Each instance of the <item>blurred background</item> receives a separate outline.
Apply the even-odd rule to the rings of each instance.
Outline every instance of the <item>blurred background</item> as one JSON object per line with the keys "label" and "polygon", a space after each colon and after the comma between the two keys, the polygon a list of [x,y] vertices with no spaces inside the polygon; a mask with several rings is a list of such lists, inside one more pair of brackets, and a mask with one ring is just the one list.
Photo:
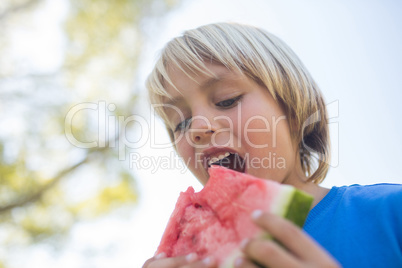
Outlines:
{"label": "blurred background", "polygon": [[251,0],[117,0],[2,0],[0,4],[0,268],[51,267],[141,267],[144,261],[153,255],[179,193],[191,185],[198,191],[202,187],[186,169],[171,147],[161,122],[155,117],[147,102],[144,82],[164,44],[187,29],[214,22],[231,21],[256,25],[276,34],[292,47],[308,68],[324,93],[329,111],[333,154],[330,171],[323,186],[383,183],[401,183],[402,119],[402,79],[401,72],[402,52],[402,3],[396,0],[375,1]]}

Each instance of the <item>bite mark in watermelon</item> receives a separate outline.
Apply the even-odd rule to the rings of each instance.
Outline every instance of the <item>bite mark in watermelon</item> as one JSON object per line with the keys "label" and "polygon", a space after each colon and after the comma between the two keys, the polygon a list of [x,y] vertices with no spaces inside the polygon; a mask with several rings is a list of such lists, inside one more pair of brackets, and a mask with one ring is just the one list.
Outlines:
{"label": "bite mark in watermelon", "polygon": [[313,198],[309,195],[289,185],[282,185],[276,182],[257,178],[250,175],[238,172],[219,166],[213,166],[209,169],[210,177],[204,188],[199,192],[195,192],[193,188],[189,187],[186,192],[182,192],[179,197],[157,250],[157,254],[164,252],[169,257],[182,256],[194,252],[201,258],[212,255],[218,262],[221,268],[233,267],[233,262],[236,257],[241,255],[239,245],[244,238],[267,235],[251,221],[250,215],[254,210],[258,209],[282,216],[302,227],[309,211]]}

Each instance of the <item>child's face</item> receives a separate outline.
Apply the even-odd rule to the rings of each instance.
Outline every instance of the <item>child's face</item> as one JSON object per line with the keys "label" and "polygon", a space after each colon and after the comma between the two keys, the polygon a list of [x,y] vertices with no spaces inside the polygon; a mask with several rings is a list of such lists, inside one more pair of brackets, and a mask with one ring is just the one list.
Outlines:
{"label": "child's face", "polygon": [[224,65],[206,64],[207,68],[216,75],[213,77],[200,73],[193,75],[194,80],[190,78],[183,72],[177,69],[171,70],[169,74],[179,93],[171,86],[167,86],[167,91],[174,97],[175,101],[165,101],[169,105],[166,109],[169,120],[169,124],[174,133],[177,151],[189,168],[201,183],[205,184],[208,179],[208,165],[229,154],[229,156],[220,160],[223,165],[261,178],[273,180],[283,183],[291,184],[297,176],[297,170],[300,166],[296,151],[283,109],[275,101],[267,89],[240,73],[228,70]]}

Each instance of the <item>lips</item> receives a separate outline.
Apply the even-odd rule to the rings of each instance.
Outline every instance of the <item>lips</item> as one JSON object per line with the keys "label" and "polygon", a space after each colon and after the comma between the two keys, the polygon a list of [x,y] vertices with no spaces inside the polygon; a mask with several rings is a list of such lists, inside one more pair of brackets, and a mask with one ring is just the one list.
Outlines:
{"label": "lips", "polygon": [[227,152],[220,154],[215,157],[215,156],[210,158],[208,161],[208,166],[210,166],[215,163],[220,162],[218,161],[222,160],[227,157],[230,156],[231,153],[230,152]]}
{"label": "lips", "polygon": [[212,165],[217,165],[221,166],[240,172],[245,172],[245,162],[243,158],[237,153],[230,150],[222,150],[222,148],[218,150],[208,150],[210,151],[205,153],[205,160],[208,165],[207,169],[208,168]]}

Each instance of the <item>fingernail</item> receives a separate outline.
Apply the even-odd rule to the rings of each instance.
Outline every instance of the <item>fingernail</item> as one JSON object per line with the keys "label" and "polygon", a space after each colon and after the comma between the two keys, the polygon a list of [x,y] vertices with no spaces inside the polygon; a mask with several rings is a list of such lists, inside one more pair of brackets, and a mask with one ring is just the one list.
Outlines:
{"label": "fingernail", "polygon": [[251,215],[251,217],[255,220],[259,218],[262,214],[263,213],[262,210],[254,210]]}
{"label": "fingernail", "polygon": [[186,258],[185,256],[187,262],[191,263],[195,261],[197,258],[197,254],[195,253],[191,253],[187,255],[186,254]]}
{"label": "fingernail", "polygon": [[235,263],[235,267],[238,267],[242,265],[244,261],[243,258],[240,257],[236,259],[234,265]]}
{"label": "fingernail", "polygon": [[249,241],[249,240],[247,237],[245,240],[244,238],[240,244],[240,247],[243,251],[244,250],[246,246]]}
{"label": "fingernail", "polygon": [[202,261],[205,265],[209,266],[213,264],[214,260],[212,257],[207,257],[202,260]]}
{"label": "fingernail", "polygon": [[166,253],[162,252],[163,253],[159,253],[159,254],[155,256],[155,259],[161,259],[166,257]]}

